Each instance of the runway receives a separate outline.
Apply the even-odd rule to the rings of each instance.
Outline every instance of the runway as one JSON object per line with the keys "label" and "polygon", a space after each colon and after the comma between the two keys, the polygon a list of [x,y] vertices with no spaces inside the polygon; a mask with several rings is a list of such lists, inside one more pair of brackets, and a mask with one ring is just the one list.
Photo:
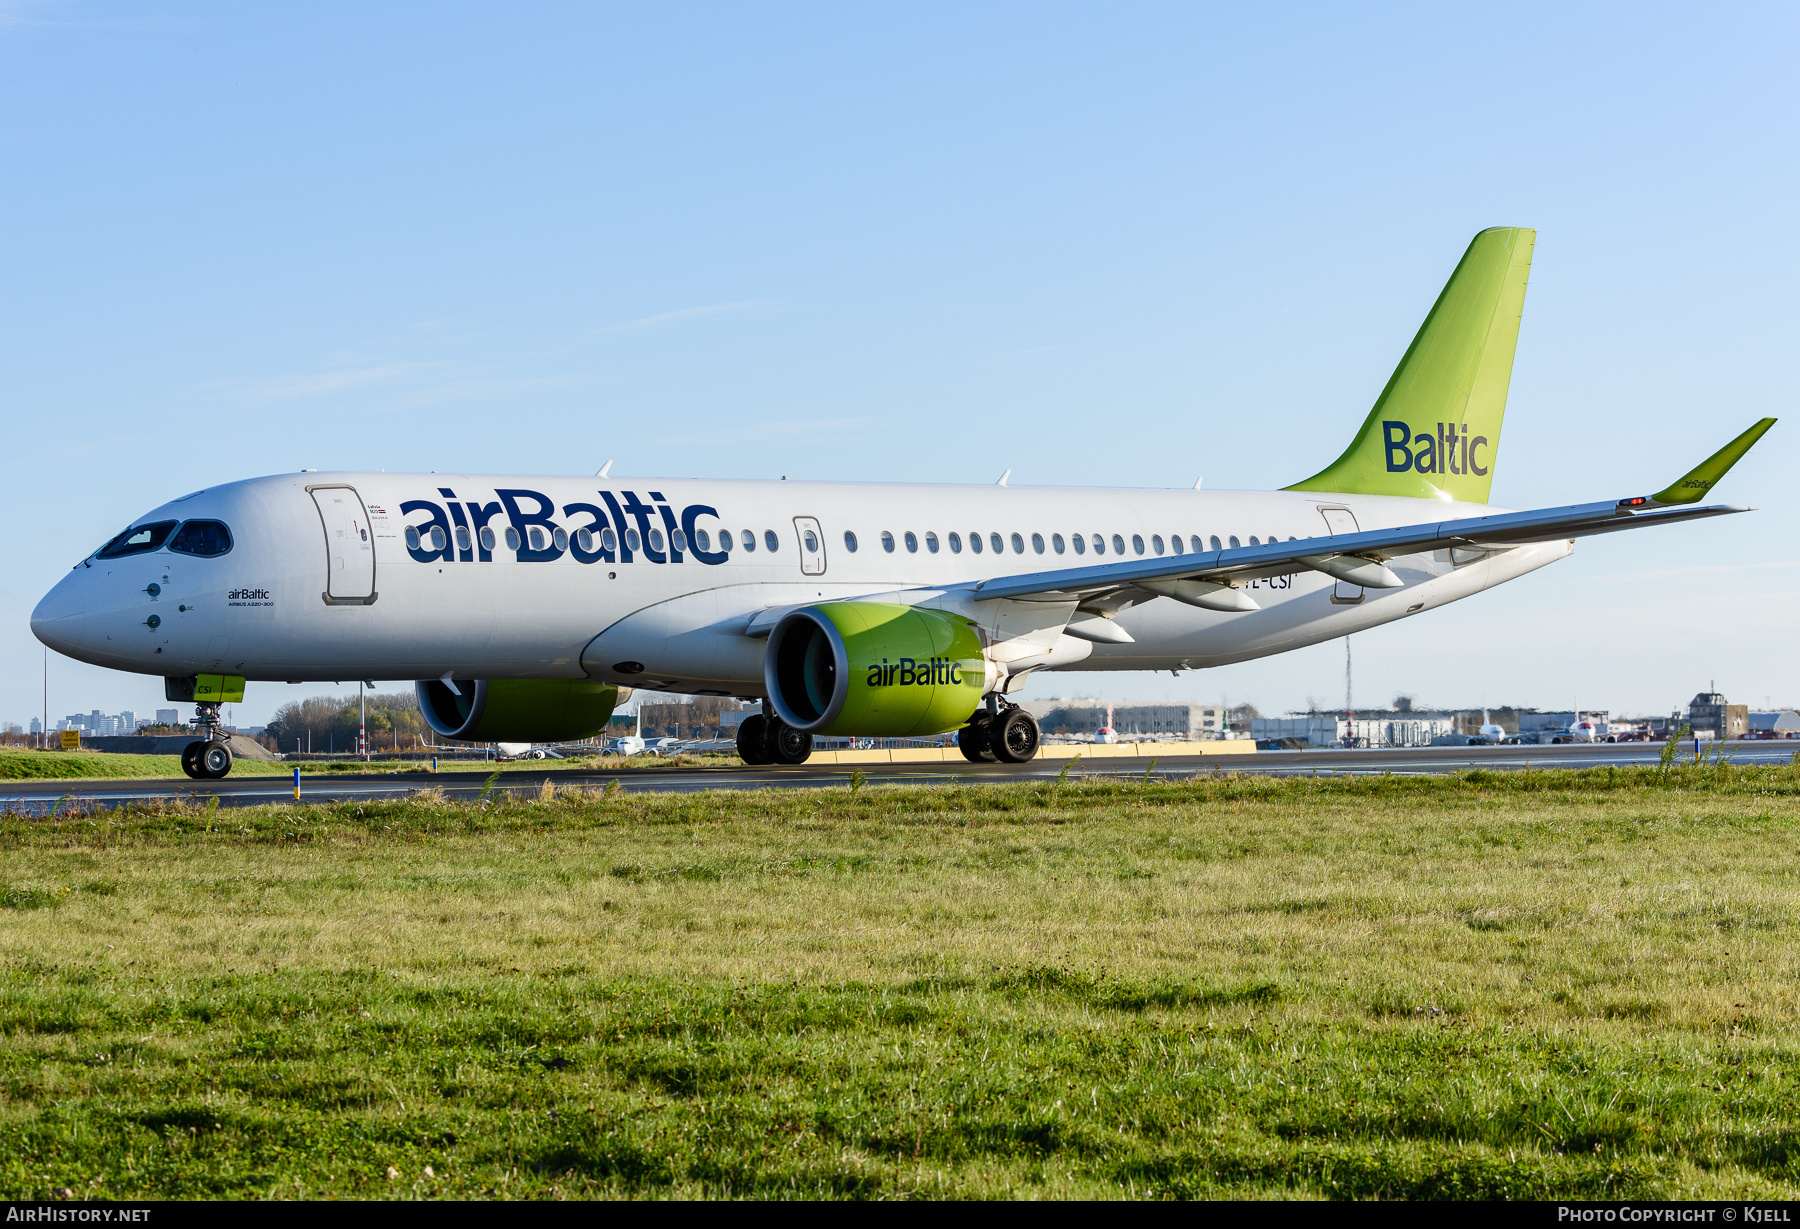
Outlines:
{"label": "runway", "polygon": [[[1276,775],[1440,774],[1476,768],[1500,771],[1654,765],[1661,756],[1663,744],[1636,744],[1247,752],[1241,755],[1122,758],[1077,762],[1074,771],[1090,779],[1173,779],[1224,772]],[[239,777],[211,783],[177,779],[20,781],[0,783],[0,809],[37,815],[70,803],[106,808],[153,799],[217,797],[224,807],[293,802],[292,780],[278,777]],[[856,769],[848,766],[798,766],[627,769],[613,772],[510,768],[498,786],[510,792],[536,792],[547,778],[562,785],[596,787],[616,781],[625,791],[684,792],[724,789],[815,788],[844,785]],[[388,775],[303,777],[301,802],[315,804],[403,797],[433,786],[455,799],[479,797],[487,780],[486,772],[401,772]],[[927,764],[869,765],[861,769],[870,784],[962,784],[1054,778],[1082,749],[1080,745],[1046,744],[1037,759],[1025,765]],[[1731,761],[1742,766],[1794,763],[1800,742],[1774,740],[1725,743]],[[1678,752],[1683,761],[1692,758],[1691,742]]]}

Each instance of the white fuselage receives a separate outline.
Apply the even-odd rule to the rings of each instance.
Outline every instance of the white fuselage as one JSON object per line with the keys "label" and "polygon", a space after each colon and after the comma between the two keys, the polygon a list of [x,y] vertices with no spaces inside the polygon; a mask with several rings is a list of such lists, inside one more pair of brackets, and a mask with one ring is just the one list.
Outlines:
{"label": "white fuselage", "polygon": [[[1183,551],[1344,532],[1346,512],[1363,531],[1487,513],[1489,507],[1402,498],[1308,493],[302,472],[211,487],[156,509],[133,524],[208,518],[229,526],[231,550],[211,557],[157,550],[78,564],[39,604],[32,630],[60,653],[109,668],[168,676],[223,672],[260,680],[586,677],[669,691],[762,696],[764,642],[745,630],[767,610],[878,593],[935,596],[990,578],[1171,553],[1179,536]],[[1086,658],[1055,668],[1091,670],[1199,669],[1283,652],[1441,606],[1564,557],[1572,544],[1558,541],[1495,552],[1432,552],[1389,561],[1403,588],[1366,591],[1303,568],[1245,586],[1262,610],[1221,614],[1160,597],[1123,610],[1115,618],[1133,642],[1095,644]],[[575,553],[582,528],[595,534],[585,563]],[[443,553],[432,548],[432,524],[447,530]],[[608,558],[600,545],[605,527],[619,539]],[[327,495],[350,509],[334,524]],[[481,548],[480,521],[491,531],[492,549]],[[409,549],[408,526],[425,535]]]}

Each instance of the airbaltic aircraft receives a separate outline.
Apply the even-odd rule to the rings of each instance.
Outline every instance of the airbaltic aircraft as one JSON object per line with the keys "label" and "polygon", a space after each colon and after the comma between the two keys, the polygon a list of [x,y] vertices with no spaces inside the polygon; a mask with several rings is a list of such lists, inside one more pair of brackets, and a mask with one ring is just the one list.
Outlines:
{"label": "airbaltic aircraft", "polygon": [[1023,762],[1037,752],[1038,728],[1008,697],[1038,670],[1193,670],[1283,652],[1437,608],[1564,558],[1574,538],[1747,510],[1696,504],[1774,421],[1766,418],[1660,494],[1515,513],[1487,506],[1535,232],[1499,227],[1477,234],[1350,446],[1319,473],[1277,492],[639,479],[305,472],[209,486],[154,509],[73,568],[34,610],[33,633],[60,653],[105,667],[164,676],[168,699],[195,702],[200,735],[183,758],[191,776],[223,777],[232,761],[217,724],[219,703],[241,698],[245,682],[414,678],[427,722],[447,739],[520,742],[586,738],[604,729],[623,688],[763,699],[764,712],[743,722],[738,749],[750,764],[803,762],[815,735],[920,736],[954,731],[969,760]]}

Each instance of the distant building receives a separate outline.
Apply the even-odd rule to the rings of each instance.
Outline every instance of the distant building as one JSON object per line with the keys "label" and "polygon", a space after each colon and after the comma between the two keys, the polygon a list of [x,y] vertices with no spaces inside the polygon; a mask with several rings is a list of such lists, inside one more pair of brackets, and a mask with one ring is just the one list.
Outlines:
{"label": "distant building", "polygon": [[1706,738],[1708,730],[1715,739],[1743,738],[1749,731],[1749,711],[1747,705],[1729,704],[1722,694],[1714,692],[1697,693],[1688,706],[1688,723],[1696,734]]}
{"label": "distant building", "polygon": [[1392,710],[1358,710],[1354,717],[1343,711],[1317,711],[1278,718],[1253,718],[1248,722],[1249,732],[1258,740],[1295,739],[1313,747],[1345,747],[1349,738],[1359,747],[1405,747],[1428,746],[1433,739],[1454,734],[1458,726],[1455,713],[1396,709]]}
{"label": "distant building", "polygon": [[1109,704],[1091,699],[1026,700],[1020,705],[1036,719],[1046,735],[1089,736],[1108,725],[1110,709],[1110,726],[1122,739],[1131,737],[1188,740],[1220,736],[1228,727],[1228,715],[1224,706],[1160,701],[1126,702]]}
{"label": "distant building", "polygon": [[181,713],[178,708],[158,708],[155,713],[155,724],[166,726],[173,726],[182,724]]}
{"label": "distant building", "polygon": [[35,735],[43,733],[42,721],[38,718],[34,717],[30,720],[29,727],[29,732]]}
{"label": "distant building", "polygon": [[1748,731],[1751,736],[1762,738],[1800,738],[1800,714],[1790,710],[1777,710],[1765,712],[1749,712],[1748,717]]}

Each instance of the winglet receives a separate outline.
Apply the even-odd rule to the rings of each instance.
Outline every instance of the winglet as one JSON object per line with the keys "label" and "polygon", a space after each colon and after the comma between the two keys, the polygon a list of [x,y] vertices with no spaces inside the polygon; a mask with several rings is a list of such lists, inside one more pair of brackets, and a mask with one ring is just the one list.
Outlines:
{"label": "winglet", "polygon": [[1776,418],[1764,418],[1667,488],[1650,497],[1653,502],[1663,505],[1673,505],[1693,503],[1702,499],[1725,474],[1776,422]]}

